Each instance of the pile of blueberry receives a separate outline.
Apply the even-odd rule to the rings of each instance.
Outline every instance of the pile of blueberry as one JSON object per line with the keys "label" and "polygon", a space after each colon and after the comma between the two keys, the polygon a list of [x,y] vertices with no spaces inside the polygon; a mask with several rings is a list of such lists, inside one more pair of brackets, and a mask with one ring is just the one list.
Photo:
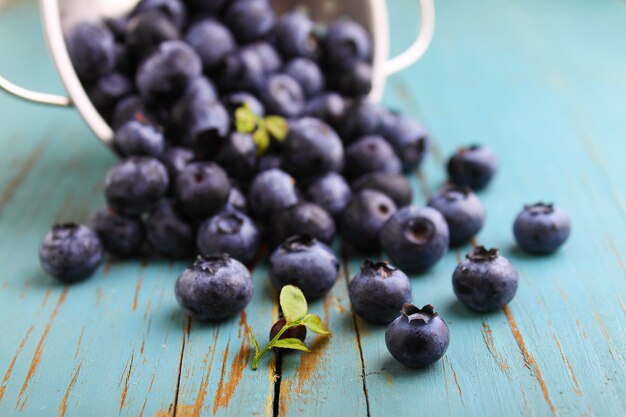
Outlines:
{"label": "pile of blueberry", "polygon": [[[385,338],[392,356],[410,366],[422,366],[437,360],[445,353],[449,340],[447,326],[429,304],[421,309],[411,305],[411,285],[406,274],[427,271],[452,247],[468,242],[483,226],[486,211],[474,191],[487,186],[498,166],[492,150],[477,146],[461,149],[448,163],[450,182],[423,207],[412,206],[412,188],[404,174],[417,170],[428,149],[429,139],[420,123],[368,100],[371,83],[372,44],[368,33],[356,22],[346,19],[320,26],[299,10],[277,17],[267,0],[142,0],[129,15],[96,24],[80,23],[67,36],[67,45],[77,73],[96,108],[115,130],[114,149],[124,160],[109,170],[105,178],[106,207],[95,211],[88,225],[56,224],[43,240],[39,253],[43,270],[67,284],[87,278],[100,265],[104,251],[121,258],[145,256],[147,252],[166,258],[197,260],[180,275],[175,288],[180,307],[198,319],[212,321],[228,319],[248,306],[254,288],[247,266],[269,248],[269,276],[276,290],[290,284],[299,287],[309,301],[323,297],[338,280],[339,261],[331,246],[337,234],[358,251],[372,256],[384,251],[392,263],[367,261],[348,287],[354,311],[370,322],[390,324]],[[497,250],[478,247],[458,266],[453,275],[454,290],[460,300],[475,311],[493,311],[511,301],[517,288],[517,271]],[[569,221],[563,211],[550,205],[539,204],[525,208],[515,223],[515,236],[521,248],[535,254],[556,250],[568,237]],[[253,115],[253,129],[243,129],[242,114]],[[285,124],[284,136],[269,124]]]}

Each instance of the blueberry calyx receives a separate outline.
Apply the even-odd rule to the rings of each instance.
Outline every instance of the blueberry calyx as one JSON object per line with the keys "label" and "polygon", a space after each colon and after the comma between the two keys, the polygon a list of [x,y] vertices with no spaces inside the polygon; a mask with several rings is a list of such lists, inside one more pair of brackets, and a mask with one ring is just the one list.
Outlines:
{"label": "blueberry calyx", "polygon": [[386,261],[374,262],[370,260],[366,260],[361,267],[362,273],[373,272],[377,272],[383,279],[388,278],[392,276],[394,272],[399,269]]}
{"label": "blueberry calyx", "polygon": [[407,239],[417,245],[422,245],[430,242],[436,233],[435,227],[433,223],[429,220],[424,218],[419,218],[410,220],[405,229],[404,234]]}
{"label": "blueberry calyx", "polygon": [[300,252],[305,251],[314,246],[316,240],[313,236],[306,234],[300,235],[295,235],[288,238],[282,245],[285,250],[291,253],[296,252]]}
{"label": "blueberry calyx", "polygon": [[428,304],[421,308],[421,309],[412,304],[407,303],[403,304],[402,313],[407,319],[409,323],[416,321],[420,322],[427,324],[434,318],[439,314],[434,311],[434,307],[432,305]]}
{"label": "blueberry calyx", "polygon": [[55,239],[64,238],[75,233],[76,229],[79,227],[76,223],[68,222],[69,223],[55,224],[53,227],[53,238]]}
{"label": "blueberry calyx", "polygon": [[478,150],[482,148],[482,146],[480,145],[474,144],[469,146],[460,148],[458,152],[460,153],[458,154],[463,154],[469,152]]}
{"label": "blueberry calyx", "polygon": [[524,209],[532,215],[534,216],[539,215],[543,215],[551,213],[554,211],[554,204],[551,203],[547,204],[542,202],[540,202],[530,205],[524,205]]}
{"label": "blueberry calyx", "polygon": [[472,252],[466,255],[466,258],[474,262],[479,262],[492,261],[499,257],[499,249],[495,248],[487,249],[483,246],[477,246]]}
{"label": "blueberry calyx", "polygon": [[220,268],[226,266],[231,259],[229,254],[224,253],[224,254],[211,255],[207,256],[199,255],[193,265],[194,269],[213,274]]}

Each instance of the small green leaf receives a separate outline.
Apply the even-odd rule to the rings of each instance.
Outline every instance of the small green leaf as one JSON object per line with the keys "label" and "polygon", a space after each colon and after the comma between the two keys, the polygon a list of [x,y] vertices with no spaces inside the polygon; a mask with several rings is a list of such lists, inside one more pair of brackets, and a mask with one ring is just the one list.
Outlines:
{"label": "small green leaf", "polygon": [[288,132],[288,124],[286,120],[282,117],[278,116],[268,116],[264,119],[266,128],[272,136],[274,138],[279,141],[284,140]]}
{"label": "small green leaf", "polygon": [[273,347],[284,348],[304,351],[309,353],[309,349],[305,346],[303,342],[298,339],[294,338],[289,338],[285,339],[280,339],[276,341]]}
{"label": "small green leaf", "polygon": [[254,347],[255,352],[255,356],[259,354],[259,348],[258,343],[255,337],[253,330],[251,326],[248,326],[248,327],[251,337],[252,342]]}
{"label": "small green leaf", "polygon": [[241,133],[248,133],[252,132],[255,128],[257,124],[257,117],[251,109],[245,103],[235,111],[235,118],[236,130]]}
{"label": "small green leaf", "polygon": [[308,308],[306,298],[300,289],[291,285],[287,285],[282,288],[280,295],[280,304],[285,319],[287,323],[291,323],[300,319],[306,315]]}
{"label": "small green leaf", "polygon": [[301,324],[305,326],[310,330],[315,333],[323,335],[330,335],[331,333],[325,329],[320,317],[314,314],[307,314],[301,319]]}
{"label": "small green leaf", "polygon": [[257,155],[261,155],[265,153],[269,147],[270,143],[270,138],[267,130],[263,128],[260,128],[255,131],[253,135],[253,139],[256,145],[257,149]]}

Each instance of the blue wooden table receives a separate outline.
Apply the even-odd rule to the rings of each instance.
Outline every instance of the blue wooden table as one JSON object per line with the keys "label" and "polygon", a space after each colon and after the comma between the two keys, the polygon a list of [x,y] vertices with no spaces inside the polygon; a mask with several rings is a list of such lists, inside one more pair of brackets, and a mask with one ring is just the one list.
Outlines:
{"label": "blue wooden table", "polygon": [[[626,2],[619,0],[439,0],[437,33],[432,48],[416,67],[390,79],[384,102],[423,120],[432,133],[435,148],[414,183],[418,205],[444,181],[444,159],[460,145],[477,142],[494,147],[501,158],[501,170],[495,182],[481,196],[488,210],[488,221],[477,242],[498,248],[517,265],[521,279],[518,295],[505,311],[484,315],[469,312],[455,301],[450,280],[452,270],[470,246],[452,252],[427,275],[412,277],[415,304],[433,303],[450,327],[451,345],[442,362],[421,371],[408,370],[391,359],[384,346],[384,328],[367,324],[352,315],[345,285],[363,259],[345,256],[341,278],[327,298],[311,306],[335,335],[329,340],[308,336],[314,352],[263,360],[257,373],[250,370],[250,325],[262,335],[277,317],[278,307],[262,264],[254,270],[255,295],[245,314],[216,326],[189,321],[176,306],[172,284],[185,264],[162,261],[118,263],[109,260],[89,282],[65,288],[52,282],[38,266],[37,251],[40,239],[54,221],[85,221],[93,208],[102,205],[102,176],[116,159],[96,140],[75,112],[36,107],[0,94],[0,416],[310,416],[458,415],[479,416],[626,416],[626,83]],[[45,91],[62,91],[43,44],[35,0],[13,1],[0,13],[0,71],[12,80]],[[555,201],[571,213],[574,233],[566,246],[552,257],[528,257],[515,248],[510,226],[521,205],[539,200]],[[390,0],[394,51],[407,45],[416,25],[411,0]]]}

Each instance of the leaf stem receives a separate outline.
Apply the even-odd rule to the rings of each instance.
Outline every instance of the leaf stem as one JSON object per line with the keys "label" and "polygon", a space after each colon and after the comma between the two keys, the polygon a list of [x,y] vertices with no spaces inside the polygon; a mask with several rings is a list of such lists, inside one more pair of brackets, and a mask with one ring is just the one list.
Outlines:
{"label": "leaf stem", "polygon": [[297,326],[301,324],[301,319],[293,322],[285,324],[279,331],[273,339],[260,351],[254,357],[252,365],[252,369],[255,370],[258,368],[258,363],[261,357],[269,350],[274,347],[275,344],[286,331],[293,327]]}

